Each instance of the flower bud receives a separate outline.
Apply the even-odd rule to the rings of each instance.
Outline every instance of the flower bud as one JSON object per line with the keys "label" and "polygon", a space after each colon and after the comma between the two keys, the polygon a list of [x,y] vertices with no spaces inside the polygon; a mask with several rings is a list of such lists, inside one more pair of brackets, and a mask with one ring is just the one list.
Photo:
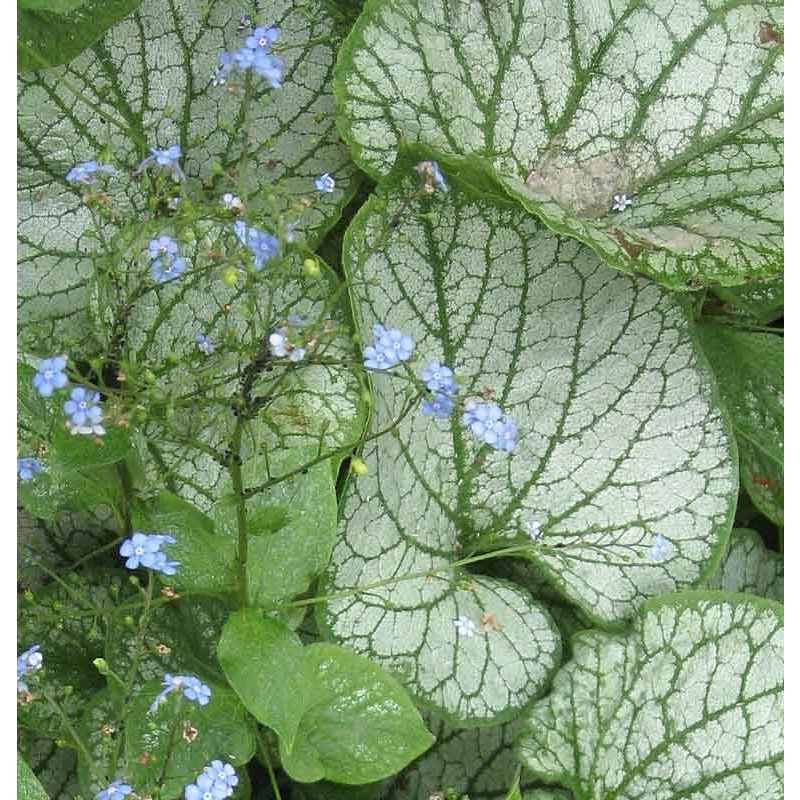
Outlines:
{"label": "flower bud", "polygon": [[228,286],[234,286],[237,281],[239,276],[239,272],[236,268],[232,266],[228,266],[223,269],[222,274],[222,279],[224,283]]}
{"label": "flower bud", "polygon": [[107,661],[103,658],[97,658],[93,660],[93,664],[100,674],[105,675],[109,674],[110,670]]}
{"label": "flower bud", "polygon": [[313,258],[306,258],[303,263],[303,270],[305,275],[310,278],[316,279],[320,277],[321,273],[319,262]]}
{"label": "flower bud", "polygon": [[364,460],[358,457],[352,457],[350,464],[350,471],[359,476],[364,476],[368,474],[369,470],[368,466]]}

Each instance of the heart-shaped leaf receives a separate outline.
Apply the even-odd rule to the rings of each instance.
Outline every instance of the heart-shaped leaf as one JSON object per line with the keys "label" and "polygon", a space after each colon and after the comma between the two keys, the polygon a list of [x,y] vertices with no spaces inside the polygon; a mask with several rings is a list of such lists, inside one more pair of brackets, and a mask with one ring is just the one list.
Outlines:
{"label": "heart-shaped leaf", "polygon": [[[490,393],[519,427],[518,444],[511,454],[479,447],[456,415],[440,421],[415,410],[403,416],[405,384],[376,372],[372,430],[392,429],[363,450],[371,474],[351,482],[343,503],[341,537],[335,548],[324,591],[353,591],[354,596],[331,600],[321,615],[323,624],[338,639],[399,673],[419,699],[460,725],[488,724],[510,718],[542,689],[559,657],[558,636],[548,615],[529,593],[510,583],[452,568],[462,553],[521,542],[543,578],[600,623],[616,623],[630,616],[646,598],[695,583],[709,571],[725,545],[736,497],[736,474],[728,427],[715,403],[715,389],[681,304],[651,282],[631,278],[605,267],[586,246],[554,235],[516,207],[478,199],[453,176],[451,192],[420,200],[411,179],[395,177],[357,216],[348,233],[345,256],[359,327],[366,338],[377,320],[412,335],[421,365],[436,358],[461,375],[461,397],[475,399]],[[455,621],[464,614],[483,627],[478,636],[459,635]],[[651,550],[658,534],[669,540],[667,558],[654,561]],[[530,541],[530,525],[539,524],[540,536]],[[402,174],[414,172],[406,162]]]}
{"label": "heart-shaped leaf", "polygon": [[767,549],[758,533],[747,529],[733,529],[728,547],[716,571],[706,584],[711,588],[756,595],[783,602],[784,593],[784,566],[782,556]]}
{"label": "heart-shaped leaf", "polygon": [[778,525],[783,525],[783,372],[784,358],[782,337],[766,333],[745,332],[722,324],[707,322],[699,327],[703,347],[717,375],[721,395],[731,414],[738,444],[741,481],[757,508]]}
{"label": "heart-shaped leaf", "polygon": [[569,786],[577,797],[613,797],[623,800],[646,797],[656,800],[706,796],[778,800],[783,797],[783,745],[782,722],[783,670],[783,616],[780,604],[729,593],[687,592],[648,602],[628,635],[611,635],[595,631],[578,634],[573,641],[573,658],[556,676],[551,694],[533,706],[518,750],[527,768],[545,780]]}
{"label": "heart-shaped leaf", "polygon": [[[347,30],[323,0],[271,4],[267,23],[281,27],[281,38],[275,49],[284,62],[284,86],[273,90],[261,79],[231,80],[224,86],[210,85],[221,52],[241,46],[244,34],[237,30],[243,9],[223,0],[178,0],[166,7],[158,0],[146,0],[135,13],[110,29],[103,39],[62,69],[22,75],[19,86],[19,326],[46,319],[59,328],[97,299],[92,290],[93,259],[106,257],[117,227],[102,213],[91,212],[80,200],[87,186],[67,183],[65,176],[73,165],[92,159],[114,163],[121,172],[110,180],[107,202],[122,219],[143,216],[146,205],[140,182],[121,173],[133,171],[152,146],[182,145],[182,166],[189,179],[188,197],[217,199],[225,191],[237,192],[247,208],[268,221],[276,211],[288,214],[286,222],[297,222],[297,234],[313,245],[336,219],[356,187],[356,171],[337,135],[333,113],[332,75],[335,50]],[[325,171],[335,176],[336,188],[332,193],[318,193],[313,179]],[[26,339],[36,348],[45,347],[48,338],[39,333]]]}
{"label": "heart-shaped leaf", "polygon": [[[401,139],[424,143],[444,153],[482,155],[497,171],[518,199],[552,228],[589,244],[607,263],[625,271],[643,272],[673,287],[692,282],[738,284],[747,277],[774,276],[782,270],[782,54],[782,3],[751,1],[721,4],[673,3],[664,9],[632,0],[596,3],[462,0],[389,0],[369,3],[339,55],[336,80],[341,128],[359,164],[374,176],[388,172]],[[614,212],[615,193],[633,199],[633,206]]]}

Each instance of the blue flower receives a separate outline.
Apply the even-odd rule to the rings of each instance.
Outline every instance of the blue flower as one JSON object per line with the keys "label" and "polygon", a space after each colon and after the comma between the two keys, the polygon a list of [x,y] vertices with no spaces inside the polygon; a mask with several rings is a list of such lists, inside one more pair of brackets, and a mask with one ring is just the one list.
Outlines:
{"label": "blue flower", "polygon": [[269,55],[256,51],[258,54],[253,65],[253,69],[258,75],[266,80],[273,89],[281,88],[283,84],[283,61],[278,57],[273,55]]}
{"label": "blue flower", "polygon": [[224,208],[237,211],[241,210],[243,206],[241,198],[231,192],[226,192],[221,196],[220,201]]}
{"label": "blue flower", "polygon": [[29,689],[23,678],[41,669],[43,664],[43,657],[40,652],[40,645],[34,645],[17,657],[17,692],[23,694],[29,694]]}
{"label": "blue flower", "polygon": [[315,185],[317,190],[323,193],[332,193],[335,188],[335,181],[329,173],[324,173],[315,179]]}
{"label": "blue flower", "polygon": [[278,328],[269,336],[269,342],[272,355],[278,358],[288,357],[290,361],[297,363],[302,360],[306,353],[305,349],[291,343],[289,339],[285,328]]}
{"label": "blue flower", "polygon": [[95,796],[95,800],[121,800],[133,792],[131,785],[125,783],[121,780],[115,780],[107,787],[99,792]]}
{"label": "blue flower", "polygon": [[386,329],[381,323],[376,323],[373,328],[375,339],[372,345],[366,347],[364,351],[364,366],[370,369],[381,370],[390,368],[401,362],[409,359],[414,349],[414,340],[409,336],[403,333],[398,329]]}
{"label": "blue flower", "polygon": [[433,361],[423,370],[422,377],[428,389],[433,393],[441,392],[447,395],[457,395],[458,389],[453,370],[451,368],[441,364],[437,361]]}
{"label": "blue flower", "polygon": [[186,698],[196,702],[203,707],[209,703],[211,695],[211,689],[194,676],[174,676],[166,672],[161,683],[165,688],[159,693],[149,708],[149,713],[154,713],[172,691],[181,691]]}
{"label": "blue flower", "polygon": [[667,559],[672,549],[672,545],[670,541],[660,533],[656,533],[653,538],[652,544],[650,550],[650,556],[653,561],[657,562],[661,562]]}
{"label": "blue flower", "polygon": [[214,350],[214,345],[210,337],[202,333],[198,333],[195,338],[199,350],[207,355],[211,355]]}
{"label": "blue flower", "polygon": [[159,283],[165,283],[177,279],[186,269],[188,264],[186,259],[182,257],[165,257],[153,260],[151,266],[151,275],[154,280]]}
{"label": "blue flower", "polygon": [[422,404],[422,412],[426,415],[432,415],[437,418],[446,418],[452,413],[454,406],[452,399],[447,395],[443,393],[436,393],[432,400],[424,400]]}
{"label": "blue flower", "polygon": [[227,785],[219,784],[204,771],[198,777],[195,783],[186,786],[184,790],[184,796],[185,800],[222,800],[232,794]]}
{"label": "blue flower", "polygon": [[416,171],[421,175],[423,189],[430,194],[434,193],[438,189],[443,192],[447,192],[449,187],[441,172],[438,163],[435,161],[430,160],[419,162],[416,166]]}
{"label": "blue flower", "polygon": [[41,397],[48,397],[52,395],[54,391],[62,388],[67,384],[68,379],[64,371],[66,367],[67,360],[65,356],[56,356],[43,359],[40,363],[39,368],[33,379],[33,385]]}
{"label": "blue flower", "polygon": [[151,148],[151,155],[145,158],[139,165],[137,172],[141,171],[149,165],[153,163],[160,167],[169,169],[173,179],[180,180],[185,180],[185,175],[179,163],[182,153],[180,145],[171,145],[164,149],[155,148]]}
{"label": "blue flower", "polygon": [[120,555],[126,558],[125,566],[133,571],[141,566],[170,575],[174,575],[179,562],[169,560],[163,546],[176,543],[176,539],[168,534],[157,534],[140,531],[134,531],[131,537],[123,541],[119,551]]}
{"label": "blue flower", "polygon": [[70,418],[67,423],[73,434],[90,434],[103,435],[105,431],[101,424],[103,419],[103,411],[100,405],[100,393],[87,387],[77,386],[70,391],[70,399],[63,404],[63,410]]}
{"label": "blue flower", "polygon": [[498,449],[510,452],[516,446],[517,428],[516,424],[505,416],[501,408],[495,403],[486,403],[468,400],[465,405],[462,422],[469,427],[473,434],[484,442]]}
{"label": "blue flower", "polygon": [[110,175],[116,174],[116,170],[113,166],[99,163],[95,160],[90,160],[77,165],[70,169],[66,176],[66,180],[71,183],[80,182],[80,183],[91,184],[95,182],[97,178],[97,173],[102,173]]}
{"label": "blue flower", "polygon": [[161,257],[174,257],[178,251],[178,245],[176,241],[166,234],[153,238],[149,244],[149,252],[151,259],[155,260]]}
{"label": "blue flower", "polygon": [[247,225],[241,220],[237,220],[234,224],[234,230],[239,241],[249,249],[253,256],[254,266],[257,271],[261,271],[266,262],[277,255],[280,245],[278,238],[256,227]]}
{"label": "blue flower", "polygon": [[21,458],[17,457],[17,475],[20,480],[24,482],[30,481],[35,475],[43,471],[44,468],[41,462],[35,457],[25,457]]}
{"label": "blue flower", "polygon": [[216,785],[226,790],[226,796],[232,794],[239,781],[235,769],[231,764],[218,760],[214,760],[204,768],[203,773],[212,779]]}
{"label": "blue flower", "polygon": [[252,34],[245,39],[246,46],[252,49],[260,48],[268,53],[271,47],[280,37],[280,29],[275,26],[268,27],[260,26],[253,30]]}

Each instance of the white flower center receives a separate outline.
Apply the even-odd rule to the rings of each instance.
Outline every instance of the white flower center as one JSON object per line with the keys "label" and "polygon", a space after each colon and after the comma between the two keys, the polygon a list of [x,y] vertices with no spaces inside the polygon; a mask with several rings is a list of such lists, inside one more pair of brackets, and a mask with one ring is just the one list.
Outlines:
{"label": "white flower center", "polygon": [[269,40],[265,37],[261,37],[258,41],[259,45],[263,47],[267,46]]}
{"label": "white flower center", "polygon": [[43,374],[44,374],[45,379],[49,381],[52,377],[54,373],[53,372],[52,370],[45,370]]}
{"label": "white flower center", "polygon": [[135,555],[140,556],[144,554],[144,548],[140,546],[134,549]]}
{"label": "white flower center", "polygon": [[88,408],[87,407],[87,402],[85,401],[80,401],[79,404],[79,408],[84,409]]}

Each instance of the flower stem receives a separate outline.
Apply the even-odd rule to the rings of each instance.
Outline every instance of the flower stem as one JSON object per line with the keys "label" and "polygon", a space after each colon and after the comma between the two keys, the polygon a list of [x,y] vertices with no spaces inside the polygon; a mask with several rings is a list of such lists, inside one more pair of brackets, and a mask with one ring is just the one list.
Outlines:
{"label": "flower stem", "polygon": [[96,764],[87,746],[75,730],[71,722],[65,712],[52,696],[44,690],[43,695],[57,713],[63,725],[86,761],[88,767],[93,776],[99,780],[102,776],[100,775]]}
{"label": "flower stem", "polygon": [[275,800],[282,800],[282,797],[270,756],[267,744],[263,739],[263,735],[256,723],[255,728],[255,733],[259,749],[267,769]]}

